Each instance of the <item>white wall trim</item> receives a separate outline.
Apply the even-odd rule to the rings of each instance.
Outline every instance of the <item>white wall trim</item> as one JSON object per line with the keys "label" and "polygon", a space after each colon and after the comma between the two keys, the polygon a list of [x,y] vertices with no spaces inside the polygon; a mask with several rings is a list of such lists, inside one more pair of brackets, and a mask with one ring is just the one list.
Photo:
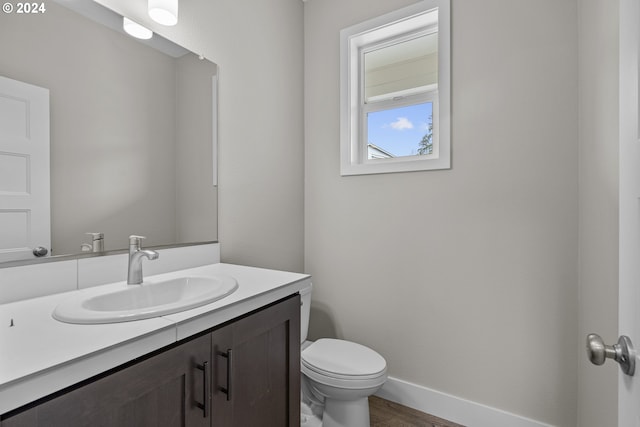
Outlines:
{"label": "white wall trim", "polygon": [[430,414],[444,419],[471,427],[553,427],[550,425],[537,421],[464,399],[395,378],[390,376],[383,387],[375,394],[380,397]]}

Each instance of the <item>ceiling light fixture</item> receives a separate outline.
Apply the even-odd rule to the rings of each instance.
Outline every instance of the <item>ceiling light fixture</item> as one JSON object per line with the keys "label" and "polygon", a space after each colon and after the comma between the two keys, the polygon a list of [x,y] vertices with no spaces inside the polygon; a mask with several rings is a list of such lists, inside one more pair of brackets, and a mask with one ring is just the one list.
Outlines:
{"label": "ceiling light fixture", "polygon": [[177,24],[178,18],[178,0],[148,0],[148,14],[157,23],[167,26],[172,26]]}
{"label": "ceiling light fixture", "polygon": [[133,21],[126,17],[123,17],[123,28],[126,33],[136,38],[146,40],[152,38],[153,32],[145,27]]}

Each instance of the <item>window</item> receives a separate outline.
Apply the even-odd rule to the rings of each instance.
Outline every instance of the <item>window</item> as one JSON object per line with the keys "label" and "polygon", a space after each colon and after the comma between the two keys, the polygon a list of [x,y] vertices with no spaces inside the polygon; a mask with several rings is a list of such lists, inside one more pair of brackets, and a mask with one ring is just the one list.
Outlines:
{"label": "window", "polygon": [[450,59],[449,0],[424,0],[411,6],[345,29],[341,31],[341,175],[350,175],[440,169],[450,169]]}

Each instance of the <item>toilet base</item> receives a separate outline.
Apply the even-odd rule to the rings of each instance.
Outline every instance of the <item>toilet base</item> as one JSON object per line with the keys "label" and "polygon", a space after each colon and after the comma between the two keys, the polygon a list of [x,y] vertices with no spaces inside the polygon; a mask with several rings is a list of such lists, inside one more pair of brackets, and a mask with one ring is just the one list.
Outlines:
{"label": "toilet base", "polygon": [[321,416],[318,416],[310,407],[310,406],[303,402],[301,405],[301,427],[322,427],[322,421]]}
{"label": "toilet base", "polygon": [[323,427],[370,427],[369,405],[368,398],[364,397],[356,400],[339,400],[327,398],[325,401],[325,409],[323,414],[322,423]]}

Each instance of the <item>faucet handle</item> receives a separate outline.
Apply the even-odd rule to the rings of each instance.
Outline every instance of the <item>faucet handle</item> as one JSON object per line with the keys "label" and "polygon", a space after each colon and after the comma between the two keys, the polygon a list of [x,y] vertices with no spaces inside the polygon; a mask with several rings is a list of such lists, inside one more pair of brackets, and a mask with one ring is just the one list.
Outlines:
{"label": "faucet handle", "polygon": [[104,237],[104,233],[100,232],[86,232],[85,235],[89,235],[92,236],[92,240],[103,239]]}
{"label": "faucet handle", "polygon": [[135,246],[138,248],[140,248],[142,244],[142,240],[147,238],[144,236],[134,235],[130,235],[129,238],[129,242],[130,246]]}

